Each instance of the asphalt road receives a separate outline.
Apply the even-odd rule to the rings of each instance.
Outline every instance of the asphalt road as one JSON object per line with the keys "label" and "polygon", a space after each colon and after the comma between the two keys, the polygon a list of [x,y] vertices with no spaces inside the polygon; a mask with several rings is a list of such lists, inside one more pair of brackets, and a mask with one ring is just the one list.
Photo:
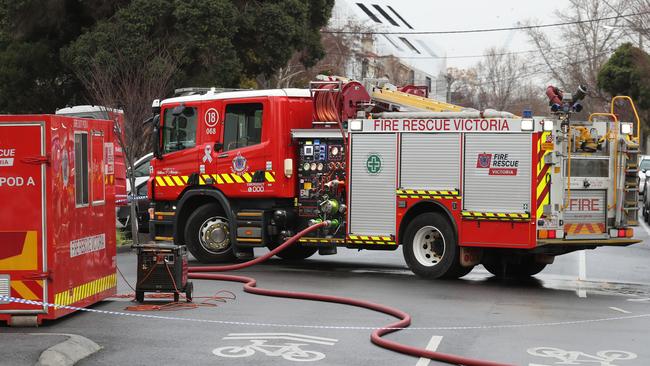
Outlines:
{"label": "asphalt road", "polygon": [[[403,263],[401,252],[382,252],[342,250],[336,256],[316,256],[300,263],[289,263],[276,259],[237,273],[259,279],[257,286],[355,297],[400,308],[413,316],[413,329],[403,330],[386,337],[407,344],[460,355],[526,366],[564,365],[650,365],[650,231],[643,225],[636,233],[645,242],[628,248],[603,248],[587,252],[582,270],[585,280],[579,280],[581,259],[578,253],[557,258],[555,263],[530,280],[519,282],[496,280],[480,266],[460,281],[426,281],[414,276]],[[215,365],[289,365],[305,362],[316,365],[436,365],[440,363],[402,355],[376,347],[369,342],[370,327],[384,326],[394,320],[388,316],[341,305],[263,297],[242,293],[241,284],[209,281],[195,281],[195,296],[212,296],[220,290],[232,291],[238,297],[216,306],[169,312],[148,312],[143,314],[167,317],[162,319],[91,313],[77,313],[39,328],[38,333],[73,333],[89,338],[104,348],[78,365]],[[26,333],[34,333],[35,329],[15,329],[0,326],[0,365],[29,365],[36,361],[34,349],[46,348],[49,341],[34,341],[30,354],[25,352]],[[135,282],[135,255],[131,253],[118,254],[118,265],[131,284]],[[131,303],[126,299],[114,299],[97,305],[93,309],[121,312]],[[120,279],[119,293],[131,292],[125,282]],[[21,337],[9,337],[14,333],[22,333]],[[150,300],[161,304],[165,300]]]}

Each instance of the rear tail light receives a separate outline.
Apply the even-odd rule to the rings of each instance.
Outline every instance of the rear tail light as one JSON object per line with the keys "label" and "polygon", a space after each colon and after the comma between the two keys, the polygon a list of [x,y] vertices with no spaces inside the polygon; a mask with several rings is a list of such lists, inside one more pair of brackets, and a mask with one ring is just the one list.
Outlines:
{"label": "rear tail light", "polygon": [[621,237],[625,237],[626,235],[626,230],[624,229],[618,229],[618,235],[616,236]]}
{"label": "rear tail light", "polygon": [[561,231],[557,230],[538,230],[538,234],[537,234],[539,239],[555,239],[559,237],[562,237]]}
{"label": "rear tail light", "polygon": [[630,238],[632,237],[634,232],[632,228],[628,228],[627,230],[626,228],[626,237]]}

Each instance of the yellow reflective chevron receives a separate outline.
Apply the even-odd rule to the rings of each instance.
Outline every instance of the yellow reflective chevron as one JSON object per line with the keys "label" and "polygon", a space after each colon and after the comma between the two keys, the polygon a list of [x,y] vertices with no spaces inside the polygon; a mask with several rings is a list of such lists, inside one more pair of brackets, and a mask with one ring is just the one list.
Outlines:
{"label": "yellow reflective chevron", "polygon": [[550,204],[550,188],[549,173],[550,165],[545,163],[545,157],[553,151],[543,149],[543,147],[546,143],[547,139],[553,139],[552,133],[548,131],[543,133],[537,143],[537,147],[536,151],[538,160],[536,167],[536,181],[537,185],[536,190],[536,217],[539,218],[543,215],[544,206]]}
{"label": "yellow reflective chevron", "polygon": [[374,236],[352,235],[348,235],[348,242],[352,244],[375,245],[396,245],[396,243],[391,236]]}
{"label": "yellow reflective chevron", "polygon": [[[199,185],[215,185],[236,184],[253,183],[253,174],[246,172],[242,174],[228,173],[223,173],[203,174],[198,176]],[[157,187],[183,187],[188,186],[189,176],[185,175],[161,175],[155,177],[154,181]],[[264,174],[264,181],[267,183],[275,183],[275,172],[271,171],[266,171]]]}
{"label": "yellow reflective chevron", "polygon": [[460,195],[458,190],[454,189],[446,190],[424,190],[402,189],[397,189],[396,192],[398,198],[409,198],[432,199],[461,199]]}
{"label": "yellow reflective chevron", "polygon": [[117,286],[116,274],[111,274],[97,279],[80,285],[55,294],[54,304],[58,305],[70,305],[115,287]]}
{"label": "yellow reflective chevron", "polygon": [[530,215],[527,213],[514,213],[492,212],[463,211],[462,210],[461,215],[463,219],[472,220],[479,220],[502,221],[526,221],[530,220]]}

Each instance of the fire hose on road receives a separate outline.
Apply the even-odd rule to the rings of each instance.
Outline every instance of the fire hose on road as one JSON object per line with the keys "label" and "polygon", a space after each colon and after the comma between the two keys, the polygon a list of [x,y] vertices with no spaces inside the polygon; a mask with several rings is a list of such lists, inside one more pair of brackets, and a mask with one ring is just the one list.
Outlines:
{"label": "fire hose on road", "polygon": [[405,345],[381,337],[407,327],[411,324],[411,316],[396,308],[357,299],[312,293],[265,289],[256,287],[256,279],[249,277],[202,272],[226,272],[246,268],[266,261],[277,253],[294,244],[303,236],[319,228],[330,226],[330,221],[324,221],[313,225],[301,231],[276,248],[262,256],[246,262],[237,264],[220,266],[205,266],[191,267],[189,277],[193,279],[218,280],[244,283],[244,292],[265,296],[299,299],[343,304],[371,310],[393,316],[399,320],[383,328],[378,328],[372,332],[371,341],[375,344],[386,349],[413,356],[426,358],[451,364],[471,366],[507,366],[508,364],[470,358],[449,354],[431,351],[424,349]]}

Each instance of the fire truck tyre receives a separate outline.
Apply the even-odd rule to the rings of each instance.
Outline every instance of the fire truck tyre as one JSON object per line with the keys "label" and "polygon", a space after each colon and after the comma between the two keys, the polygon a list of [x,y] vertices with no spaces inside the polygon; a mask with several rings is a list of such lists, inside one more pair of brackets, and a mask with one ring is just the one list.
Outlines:
{"label": "fire truck tyre", "polygon": [[144,302],[144,292],[142,291],[136,291],[135,294],[135,300],[140,303]]}
{"label": "fire truck tyre", "polygon": [[235,260],[235,256],[232,247],[230,237],[230,229],[228,220],[219,205],[211,204],[201,206],[192,213],[188,219],[185,230],[185,242],[190,252],[199,262],[206,263],[217,263]]}
{"label": "fire truck tyre", "polygon": [[532,276],[541,272],[546,266],[547,264],[535,262],[533,257],[527,257],[522,259],[520,263],[504,263],[498,260],[484,262],[483,265],[490,273],[497,277],[504,277],[519,278]]}
{"label": "fire truck tyre", "polygon": [[[314,247],[305,247],[299,244],[295,244],[275,254],[279,257],[286,260],[302,260],[310,257],[317,252],[318,249]],[[269,249],[272,250],[283,243],[274,244],[268,245]]]}
{"label": "fire truck tyre", "polygon": [[535,262],[533,259],[524,261],[520,264],[516,265],[513,269],[513,275],[519,277],[527,277],[535,275],[541,272],[545,268],[547,264]]}
{"label": "fire truck tyre", "polygon": [[440,214],[430,212],[421,214],[413,219],[407,226],[403,248],[403,253],[406,263],[413,272],[420,277],[433,279],[444,278],[457,278],[464,275],[459,259],[460,252],[454,231],[447,218]]}
{"label": "fire truck tyre", "polygon": [[463,266],[458,266],[458,269],[454,275],[453,278],[459,278],[464,276],[470,273],[474,268],[474,266],[465,267]]}

